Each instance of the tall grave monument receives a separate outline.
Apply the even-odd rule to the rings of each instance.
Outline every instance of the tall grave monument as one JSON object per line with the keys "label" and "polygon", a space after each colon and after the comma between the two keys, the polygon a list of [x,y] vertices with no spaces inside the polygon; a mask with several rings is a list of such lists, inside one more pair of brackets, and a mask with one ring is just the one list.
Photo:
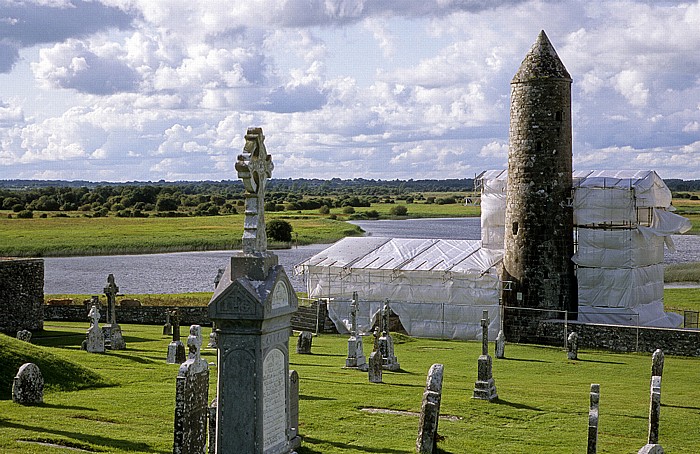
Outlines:
{"label": "tall grave monument", "polygon": [[254,454],[290,453],[300,442],[291,427],[289,365],[289,339],[291,331],[291,316],[297,309],[297,299],[290,282],[276,255],[267,251],[264,215],[264,199],[266,180],[270,178],[273,167],[271,157],[266,152],[262,128],[251,128],[247,131],[243,153],[239,156],[235,167],[245,187],[245,214],[243,240],[243,251],[234,255],[222,276],[209,305],[209,317],[215,323],[218,340],[218,370],[216,428],[216,453],[244,452]]}
{"label": "tall grave monument", "polygon": [[492,359],[488,352],[488,332],[489,322],[488,311],[484,309],[481,321],[482,331],[482,353],[478,359],[478,378],[475,385],[472,398],[491,401],[498,399],[495,383],[492,373]]}
{"label": "tall grave monument", "polygon": [[357,331],[357,324],[358,298],[357,292],[353,292],[353,297],[351,306],[350,319],[351,326],[350,329],[350,337],[348,340],[348,355],[346,359],[346,368],[355,368],[365,372],[368,368],[363,349],[362,336]]}
{"label": "tall grave monument", "polygon": [[103,291],[107,299],[107,322],[102,328],[104,335],[105,343],[105,347],[115,350],[122,350],[126,348],[126,345],[122,335],[121,329],[116,320],[116,299],[119,289],[115,282],[114,274],[109,274],[107,279],[108,283]]}

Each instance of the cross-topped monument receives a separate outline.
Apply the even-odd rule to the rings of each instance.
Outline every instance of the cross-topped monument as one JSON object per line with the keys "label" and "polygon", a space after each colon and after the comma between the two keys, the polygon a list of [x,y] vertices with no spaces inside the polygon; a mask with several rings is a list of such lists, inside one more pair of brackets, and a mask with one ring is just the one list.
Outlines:
{"label": "cross-topped monument", "polygon": [[244,231],[242,241],[243,252],[247,254],[264,253],[267,249],[267,242],[264,215],[264,196],[267,179],[271,177],[274,166],[270,155],[268,155],[264,143],[264,136],[261,128],[249,128],[245,136],[246,141],[242,154],[238,156],[235,168],[243,182],[245,190],[245,208]]}
{"label": "cross-topped monument", "polygon": [[488,352],[488,330],[490,322],[489,318],[488,311],[484,309],[481,321],[482,333],[482,354],[478,359],[478,378],[474,386],[473,398],[478,399],[492,401],[498,398],[494,380],[492,374],[492,359]]}
{"label": "cross-topped monument", "polygon": [[109,274],[107,280],[108,284],[103,291],[107,299],[107,320],[106,320],[108,324],[116,324],[116,297],[118,293],[119,289],[115,282],[114,274]]}

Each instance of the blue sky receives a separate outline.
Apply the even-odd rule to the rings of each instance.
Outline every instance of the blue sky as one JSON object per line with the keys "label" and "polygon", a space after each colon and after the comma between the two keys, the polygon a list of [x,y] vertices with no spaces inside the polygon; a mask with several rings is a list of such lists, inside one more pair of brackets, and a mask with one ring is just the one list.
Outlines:
{"label": "blue sky", "polygon": [[468,178],[487,169],[505,168],[507,159],[510,81],[540,30],[544,28],[572,77],[574,169],[652,169],[665,178],[700,179],[700,2],[636,1],[336,0],[32,0],[16,1],[0,0],[0,179],[78,179],[98,181],[235,179],[234,161],[242,148],[247,126],[262,126],[275,164],[274,178],[373,178],[377,179]]}

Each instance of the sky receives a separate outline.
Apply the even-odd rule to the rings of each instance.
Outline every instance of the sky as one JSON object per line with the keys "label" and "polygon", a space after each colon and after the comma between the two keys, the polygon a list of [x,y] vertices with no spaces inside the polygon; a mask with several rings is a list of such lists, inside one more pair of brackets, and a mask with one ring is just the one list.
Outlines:
{"label": "sky", "polygon": [[505,0],[0,0],[0,179],[54,179],[122,182],[237,179],[234,167],[248,127],[263,127],[267,149],[275,165],[273,178],[418,179],[472,178],[483,170],[507,168],[510,80],[543,28],[572,77],[573,154],[574,170],[628,169],[655,170],[663,178],[700,179],[700,2],[661,1]]}

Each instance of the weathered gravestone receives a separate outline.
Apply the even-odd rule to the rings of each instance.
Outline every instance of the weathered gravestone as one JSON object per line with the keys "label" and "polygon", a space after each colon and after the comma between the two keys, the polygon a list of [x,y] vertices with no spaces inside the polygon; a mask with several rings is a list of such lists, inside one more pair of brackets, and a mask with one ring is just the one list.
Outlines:
{"label": "weathered gravestone", "polygon": [[272,162],[265,149],[262,129],[252,128],[247,131],[243,154],[238,157],[236,168],[245,188],[245,212],[243,242],[243,251],[233,256],[219,283],[209,304],[209,317],[215,323],[218,340],[218,367],[216,441],[216,452],[220,454],[238,452],[249,454],[267,454],[288,453],[292,451],[292,432],[290,428],[289,363],[289,338],[291,330],[291,317],[297,308],[297,297],[283,267],[279,265],[277,256],[267,251],[264,217],[264,194],[266,181],[271,176]]}
{"label": "weathered gravestone", "polygon": [[105,353],[105,343],[104,334],[102,330],[99,326],[100,313],[97,306],[93,305],[90,310],[88,316],[90,320],[90,328],[87,330],[85,344],[85,350],[90,353]]}
{"label": "weathered gravestone", "polygon": [[383,363],[381,353],[377,351],[373,351],[370,355],[369,359],[368,372],[368,378],[370,383],[382,383]]}
{"label": "weathered gravestone", "polygon": [[599,410],[600,388],[600,384],[591,384],[590,391],[590,402],[588,426],[588,433],[587,454],[596,454],[597,450],[598,429],[599,423]]}
{"label": "weathered gravestone", "polygon": [[172,340],[168,347],[166,363],[171,364],[182,364],[185,360],[185,347],[180,338],[180,317],[179,313],[176,309],[171,312],[171,318],[173,330],[172,336]]}
{"label": "weathered gravestone", "polygon": [[663,373],[664,363],[664,352],[660,349],[656,349],[652,356],[652,364],[651,375],[652,377],[657,376],[662,377]]}
{"label": "weathered gravestone", "polygon": [[390,308],[387,300],[380,312],[380,327],[381,335],[377,341],[377,349],[381,355],[383,363],[383,369],[394,371],[400,370],[400,365],[394,353],[394,346],[393,339],[389,332],[389,318]]}
{"label": "weathered gravestone", "polygon": [[501,359],[505,358],[505,345],[506,339],[503,330],[499,330],[496,340],[495,345],[495,352],[496,358]]}
{"label": "weathered gravestone", "polygon": [[208,454],[215,454],[216,450],[216,416],[218,403],[218,399],[215,397],[212,401],[208,409],[208,423],[209,427],[208,434]]}
{"label": "weathered gravestone", "polygon": [[428,454],[437,453],[438,424],[440,411],[442,385],[444,370],[443,364],[433,364],[428,373],[425,390],[423,396],[422,404],[419,422],[419,431],[416,446],[416,452],[422,454]]}
{"label": "weathered gravestone", "polygon": [[346,359],[346,368],[354,368],[365,371],[369,368],[365,358],[363,348],[362,337],[357,331],[357,321],[358,301],[357,292],[353,292],[353,296],[350,315],[350,337],[348,340],[348,355]]}
{"label": "weathered gravestone", "polygon": [[298,434],[299,416],[299,378],[298,373],[294,370],[289,370],[289,402],[290,400],[289,409],[289,416],[290,420],[289,424],[290,436],[290,445],[291,449],[295,449],[301,446],[301,439]]}
{"label": "weathered gravestone", "polygon": [[166,336],[172,336],[173,332],[172,331],[171,314],[171,310],[170,309],[166,309],[165,313],[166,317],[166,321],[163,327],[163,335]]}
{"label": "weathered gravestone", "polygon": [[567,339],[567,358],[570,360],[576,360],[578,359],[577,355],[578,351],[578,334],[575,332],[571,332]]}
{"label": "weathered gravestone", "polygon": [[31,405],[43,403],[43,399],[44,379],[38,366],[33,363],[25,363],[19,369],[13,381],[12,390],[12,398],[13,402],[24,405]]}
{"label": "weathered gravestone", "polygon": [[208,402],[209,376],[208,363],[200,357],[202,341],[201,326],[192,324],[187,341],[189,350],[188,359],[180,367],[176,381],[176,389],[173,454],[205,454],[207,441],[207,421],[209,414]]}
{"label": "weathered gravestone", "polygon": [[658,444],[659,434],[659,429],[661,402],[661,376],[652,376],[651,380],[650,393],[649,425],[648,432],[648,441],[646,445],[640,449],[639,454],[664,453],[663,448]]}
{"label": "weathered gravestone", "polygon": [[481,321],[482,331],[482,354],[478,359],[478,376],[473,393],[473,398],[478,399],[492,401],[498,398],[495,383],[492,374],[492,359],[488,352],[488,334],[489,320],[488,311],[484,309]]}
{"label": "weathered gravestone", "polygon": [[116,299],[119,289],[115,282],[114,274],[108,274],[108,284],[103,290],[107,300],[107,323],[102,327],[105,341],[105,347],[114,350],[122,350],[127,347],[123,338],[121,329],[116,320]]}
{"label": "weathered gravestone", "polygon": [[24,329],[22,330],[17,331],[16,336],[17,339],[26,342],[31,342],[32,333],[29,331]]}
{"label": "weathered gravestone", "polygon": [[313,338],[313,333],[306,331],[302,331],[298,338],[296,350],[297,354],[312,354],[311,350]]}

